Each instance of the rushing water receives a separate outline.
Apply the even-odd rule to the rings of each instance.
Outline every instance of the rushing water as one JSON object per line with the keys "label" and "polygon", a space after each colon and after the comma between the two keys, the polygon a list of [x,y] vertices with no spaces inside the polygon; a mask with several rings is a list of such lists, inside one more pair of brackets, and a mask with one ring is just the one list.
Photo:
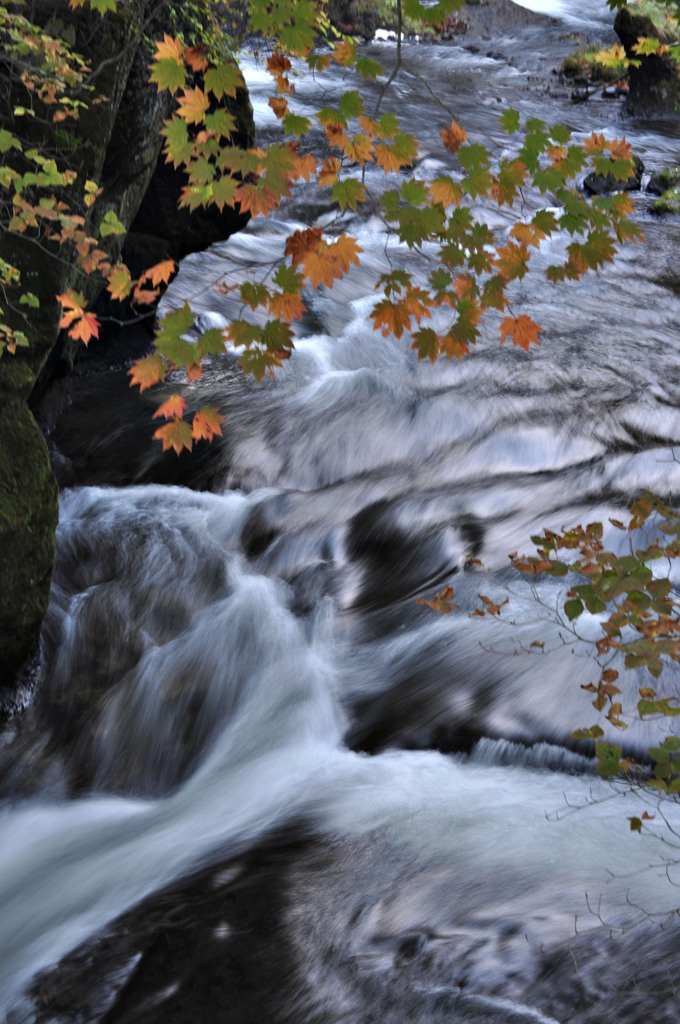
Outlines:
{"label": "rushing water", "polygon": [[[678,812],[596,778],[568,734],[594,718],[584,684],[595,672],[585,653],[564,644],[553,619],[560,591],[548,584],[535,596],[507,573],[507,555],[543,527],[609,519],[644,485],[678,497],[680,473],[673,446],[680,442],[678,220],[655,221],[637,196],[646,244],[624,252],[601,275],[556,290],[532,276],[514,300],[544,327],[541,348],[530,355],[498,347],[493,328],[464,363],[418,364],[406,341],[375,335],[367,321],[375,276],[391,262],[425,274],[429,258],[388,241],[371,213],[342,218],[364,249],[363,263],[332,291],[305,295],[308,310],[295,354],[275,381],[243,385],[230,360],[216,361],[186,395],[220,403],[228,417],[224,440],[212,449],[209,468],[182,456],[184,480],[211,491],[149,483],[166,477],[150,444],[147,411],[121,414],[115,374],[88,382],[52,436],[77,487],[63,492],[52,605],[45,626],[46,688],[5,738],[0,811],[0,1008],[10,1024],[38,1021],[375,1021],[635,1024],[646,1015],[674,1021],[678,890],[672,827]],[[455,46],[405,46],[405,70],[393,89],[401,116],[424,142],[416,175],[448,166],[437,135],[449,113],[500,153],[497,115],[504,101],[583,131],[626,132],[651,169],[673,159],[678,127],[628,122],[605,100],[574,108],[533,75],[546,53],[556,61],[571,27],[606,32],[606,6],[574,0],[528,0],[522,6],[559,15],[565,22],[521,30],[490,57]],[[235,283],[245,268],[264,274],[293,225],[329,223],[329,213],[312,189],[303,190],[278,219],[259,220],[221,246],[188,259],[164,301],[171,305],[190,297],[205,325],[226,323],[239,307],[212,282]],[[273,130],[264,76],[253,60],[246,69],[262,138]],[[447,618],[414,603],[450,582],[460,608]],[[479,592],[502,598],[509,587],[512,601],[498,620],[469,618]],[[658,726],[636,726],[623,739],[633,753],[651,741]],[[632,835],[627,818],[646,810],[655,815],[647,835]],[[89,433],[82,406],[95,395],[97,422]],[[640,680],[630,676],[622,698],[632,707]],[[490,208],[484,214],[500,233],[510,221]],[[314,103],[316,86],[299,83],[298,96]],[[327,87],[332,95],[345,87],[338,74]],[[388,63],[390,47],[372,48]]]}

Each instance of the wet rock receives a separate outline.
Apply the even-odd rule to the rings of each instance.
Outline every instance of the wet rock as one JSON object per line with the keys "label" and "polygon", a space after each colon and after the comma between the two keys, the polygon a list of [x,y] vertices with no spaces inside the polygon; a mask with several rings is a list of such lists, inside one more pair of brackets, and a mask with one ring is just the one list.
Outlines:
{"label": "wet rock", "polygon": [[680,188],[675,187],[668,190],[661,195],[654,203],[652,207],[652,211],[657,214],[680,214]]}
{"label": "wet rock", "polygon": [[680,166],[677,165],[660,170],[653,171],[647,186],[647,191],[658,196],[663,196],[665,192],[680,185]]}
{"label": "wet rock", "polygon": [[592,173],[585,178],[583,184],[584,190],[592,195],[604,195],[616,191],[630,191],[640,189],[644,165],[641,159],[637,155],[634,159],[634,171],[626,181],[617,180],[612,174],[604,175]]}

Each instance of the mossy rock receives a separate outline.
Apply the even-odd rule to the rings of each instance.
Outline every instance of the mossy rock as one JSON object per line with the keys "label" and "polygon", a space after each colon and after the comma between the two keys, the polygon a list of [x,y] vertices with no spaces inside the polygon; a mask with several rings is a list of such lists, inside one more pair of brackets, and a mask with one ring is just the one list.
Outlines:
{"label": "mossy rock", "polygon": [[25,401],[15,398],[0,404],[0,580],[0,684],[7,682],[34,645],[49,601],[50,584],[55,555],[55,532],[58,519],[58,503],[57,486],[50,467],[47,445]]}
{"label": "mossy rock", "polygon": [[668,190],[659,198],[653,203],[652,212],[659,214],[680,214],[680,188],[676,187]]}
{"label": "mossy rock", "polygon": [[662,196],[667,192],[680,184],[680,166],[677,165],[660,170],[655,170],[652,174],[649,182],[646,190],[658,196]]}
{"label": "mossy rock", "polygon": [[560,71],[565,78],[584,78],[590,81],[606,83],[618,81],[622,77],[621,72],[618,68],[605,65],[597,59],[597,54],[607,48],[605,43],[579,48],[563,60]]}

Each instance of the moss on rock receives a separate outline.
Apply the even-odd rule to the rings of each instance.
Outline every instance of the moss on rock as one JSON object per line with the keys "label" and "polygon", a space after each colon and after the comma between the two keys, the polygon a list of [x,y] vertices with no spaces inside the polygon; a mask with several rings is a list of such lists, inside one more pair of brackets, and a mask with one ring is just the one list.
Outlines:
{"label": "moss on rock", "polygon": [[680,214],[680,188],[676,187],[668,190],[653,203],[652,211],[658,214]]}
{"label": "moss on rock", "polygon": [[57,487],[51,470],[46,443],[25,401],[19,397],[0,403],[0,580],[0,682],[7,681],[31,650],[48,605],[50,584],[55,555],[55,533],[58,517],[58,500]]}

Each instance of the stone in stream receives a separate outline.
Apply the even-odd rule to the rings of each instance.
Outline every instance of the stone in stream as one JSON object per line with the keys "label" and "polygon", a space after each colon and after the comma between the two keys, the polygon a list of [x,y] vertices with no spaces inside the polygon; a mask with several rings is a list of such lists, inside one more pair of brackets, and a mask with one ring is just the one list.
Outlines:
{"label": "stone in stream", "polygon": [[586,176],[583,183],[584,190],[591,195],[605,195],[615,191],[630,191],[637,190],[641,187],[642,175],[644,171],[644,165],[641,159],[635,155],[633,172],[627,180],[623,181],[615,178],[611,173],[607,175],[592,173]]}

